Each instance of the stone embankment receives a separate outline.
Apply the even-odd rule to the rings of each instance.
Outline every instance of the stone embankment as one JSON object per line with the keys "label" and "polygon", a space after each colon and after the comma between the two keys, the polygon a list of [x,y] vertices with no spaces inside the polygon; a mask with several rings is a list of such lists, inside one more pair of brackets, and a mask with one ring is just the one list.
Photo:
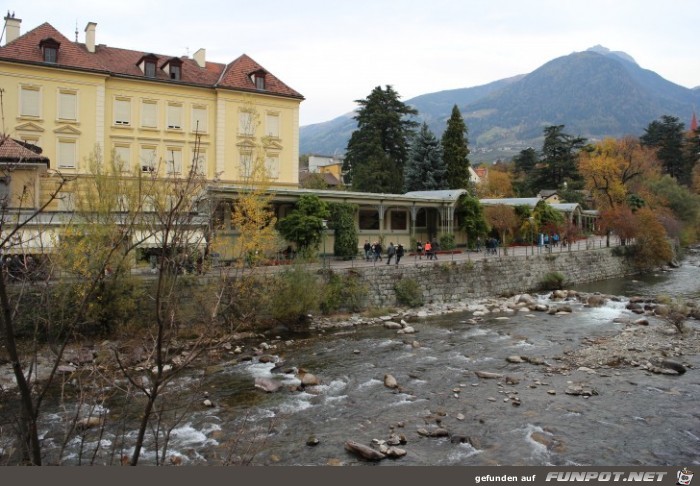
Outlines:
{"label": "stone embankment", "polygon": [[419,283],[423,291],[423,300],[426,304],[435,303],[453,303],[466,300],[521,293],[538,289],[549,274],[560,274],[567,286],[635,274],[639,271],[624,258],[615,256],[612,249],[605,248],[591,251],[555,253],[516,257],[495,257],[476,260],[442,261],[433,262],[429,265],[384,265],[334,270],[339,273],[352,272],[368,283],[370,304],[376,307],[396,305],[396,283],[403,279],[412,279]]}

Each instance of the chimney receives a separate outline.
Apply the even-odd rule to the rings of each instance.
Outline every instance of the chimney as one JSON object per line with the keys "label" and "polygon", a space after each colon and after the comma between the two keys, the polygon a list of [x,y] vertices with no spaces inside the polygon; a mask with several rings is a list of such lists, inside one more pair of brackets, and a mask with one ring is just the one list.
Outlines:
{"label": "chimney", "polygon": [[18,38],[20,35],[20,29],[21,19],[15,18],[14,13],[10,14],[9,10],[7,16],[4,18],[5,22],[5,26],[6,38],[5,45],[6,45]]}
{"label": "chimney", "polygon": [[200,48],[194,53],[193,58],[198,65],[203,69],[206,65],[206,61],[205,59],[206,51],[204,48]]}
{"label": "chimney", "polygon": [[85,30],[86,35],[85,42],[86,47],[89,52],[94,53],[96,44],[95,45],[96,22],[89,22],[86,27]]}

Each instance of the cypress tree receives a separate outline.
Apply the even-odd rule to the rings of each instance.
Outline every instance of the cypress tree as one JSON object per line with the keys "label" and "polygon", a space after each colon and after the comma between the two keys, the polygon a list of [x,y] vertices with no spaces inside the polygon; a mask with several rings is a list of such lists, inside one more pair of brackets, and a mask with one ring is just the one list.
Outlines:
{"label": "cypress tree", "polygon": [[454,189],[467,188],[470,180],[470,174],[469,172],[470,162],[468,158],[469,153],[467,133],[467,128],[460,111],[456,105],[454,105],[441,140],[443,152],[443,158],[446,169],[447,188]]}

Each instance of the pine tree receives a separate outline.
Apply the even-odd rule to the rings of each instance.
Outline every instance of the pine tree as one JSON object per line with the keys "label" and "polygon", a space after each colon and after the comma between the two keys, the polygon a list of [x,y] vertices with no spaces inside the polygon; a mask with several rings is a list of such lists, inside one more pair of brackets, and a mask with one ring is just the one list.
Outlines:
{"label": "pine tree", "polygon": [[355,117],[359,126],[353,133],[348,143],[343,169],[346,174],[346,181],[352,185],[352,189],[357,191],[383,193],[401,193],[403,189],[404,169],[408,156],[413,129],[418,124],[409,117],[418,113],[415,109],[409,107],[399,100],[400,96],[388,84],[384,90],[379,86],[375,88],[366,99],[355,101],[361,106]]}
{"label": "pine tree", "polygon": [[467,134],[467,128],[460,111],[456,105],[454,105],[451,115],[447,122],[446,129],[443,134],[441,141],[443,152],[443,158],[446,169],[447,188],[454,189],[467,188],[470,180],[470,174],[469,172],[470,162],[468,158],[469,152]]}
{"label": "pine tree", "polygon": [[439,142],[426,123],[423,123],[419,133],[412,145],[409,161],[406,167],[405,174],[405,187],[406,191],[413,191],[446,189],[446,171],[442,155],[442,148]]}
{"label": "pine tree", "polygon": [[534,178],[530,186],[537,190],[553,188],[558,188],[565,182],[580,181],[581,177],[577,168],[578,151],[585,145],[587,139],[572,136],[563,132],[564,125],[546,126],[543,133],[545,137],[539,166],[533,173]]}
{"label": "pine tree", "polygon": [[645,130],[645,134],[640,137],[640,140],[644,146],[651,147],[656,149],[658,158],[662,163],[665,173],[677,179],[681,184],[688,185],[691,181],[691,175],[693,162],[684,157],[683,149],[685,128],[683,123],[676,117],[665,115],[660,118],[662,119],[651,122]]}

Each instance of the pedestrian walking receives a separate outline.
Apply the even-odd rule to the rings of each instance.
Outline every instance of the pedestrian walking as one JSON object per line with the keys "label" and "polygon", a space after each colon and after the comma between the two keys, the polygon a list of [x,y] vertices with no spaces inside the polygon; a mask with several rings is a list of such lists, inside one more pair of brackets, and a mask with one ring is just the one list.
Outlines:
{"label": "pedestrian walking", "polygon": [[372,256],[372,246],[369,241],[370,240],[366,240],[363,248],[365,253],[365,260],[369,262]]}
{"label": "pedestrian walking", "polygon": [[392,259],[396,254],[396,248],[393,243],[391,241],[387,249],[387,260],[386,264],[388,265],[390,264]]}
{"label": "pedestrian walking", "polygon": [[424,250],[423,245],[421,241],[417,241],[416,246],[416,251],[419,258],[420,259],[422,260],[423,252]]}
{"label": "pedestrian walking", "polygon": [[430,241],[426,241],[426,242],[423,248],[426,256],[426,259],[431,260],[433,255],[432,252],[432,245]]}
{"label": "pedestrian walking", "polygon": [[405,250],[404,249],[403,245],[399,243],[396,250],[396,265],[398,265],[400,261],[400,260],[404,255]]}
{"label": "pedestrian walking", "polygon": [[375,242],[373,246],[374,258],[374,262],[378,261],[376,260],[382,261],[381,253],[382,251],[381,243],[377,241],[378,242]]}
{"label": "pedestrian walking", "polygon": [[440,247],[439,243],[437,240],[433,240],[431,247],[432,251],[432,259],[437,260],[438,260],[437,252],[439,251]]}

